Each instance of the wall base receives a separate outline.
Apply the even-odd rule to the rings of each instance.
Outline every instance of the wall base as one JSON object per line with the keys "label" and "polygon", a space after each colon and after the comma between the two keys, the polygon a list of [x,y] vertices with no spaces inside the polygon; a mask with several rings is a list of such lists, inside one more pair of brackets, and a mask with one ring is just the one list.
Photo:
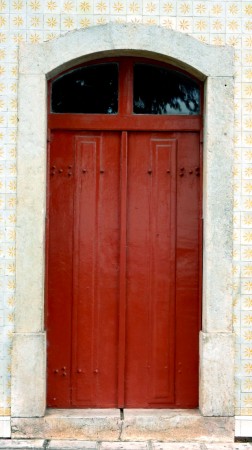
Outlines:
{"label": "wall base", "polygon": [[235,436],[237,437],[241,437],[252,438],[252,416],[236,416],[235,419]]}
{"label": "wall base", "polygon": [[11,436],[11,430],[10,417],[0,417],[0,438],[10,438]]}
{"label": "wall base", "polygon": [[132,441],[156,440],[170,442],[234,442],[234,417],[203,417],[198,410],[135,410],[129,409],[124,411],[124,419],[120,420],[120,411],[115,409],[111,410],[85,410],[47,410],[45,417],[37,418],[12,418],[12,438],[77,439],[81,440]]}

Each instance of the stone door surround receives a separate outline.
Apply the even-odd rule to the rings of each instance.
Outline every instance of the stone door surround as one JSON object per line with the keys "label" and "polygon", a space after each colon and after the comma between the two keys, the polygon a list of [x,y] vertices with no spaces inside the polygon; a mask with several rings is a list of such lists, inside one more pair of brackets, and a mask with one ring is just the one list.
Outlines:
{"label": "stone door surround", "polygon": [[17,285],[16,313],[12,360],[12,384],[11,411],[12,417],[43,417],[45,413],[46,373],[46,333],[44,329],[45,228],[46,218],[46,191],[47,125],[47,80],[63,71],[81,63],[101,57],[124,55],[137,55],[169,63],[185,70],[205,82],[205,100],[203,144],[203,276],[202,331],[200,335],[200,409],[203,416],[232,416],[234,412],[234,342],[232,330],[232,197],[233,99],[233,79],[234,69],[232,48],[206,45],[187,35],[155,26],[111,23],[103,26],[96,26],[68,33],[57,39],[40,44],[21,44],[19,57],[18,126],[18,188],[17,231]]}

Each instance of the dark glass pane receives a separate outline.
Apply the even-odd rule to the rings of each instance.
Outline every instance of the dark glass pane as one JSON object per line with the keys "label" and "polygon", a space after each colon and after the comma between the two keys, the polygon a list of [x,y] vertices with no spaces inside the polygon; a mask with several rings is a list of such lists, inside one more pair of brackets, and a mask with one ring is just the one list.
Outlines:
{"label": "dark glass pane", "polygon": [[177,71],[161,67],[143,64],[136,64],[134,67],[134,97],[133,101],[134,105],[133,109],[135,114],[155,114],[178,115],[199,114],[200,110],[200,92],[199,85],[191,78]]}
{"label": "dark glass pane", "polygon": [[118,65],[114,63],[108,63],[78,68],[65,74],[53,81],[52,85],[51,106],[51,111],[55,113],[89,113],[114,114],[118,112]]}

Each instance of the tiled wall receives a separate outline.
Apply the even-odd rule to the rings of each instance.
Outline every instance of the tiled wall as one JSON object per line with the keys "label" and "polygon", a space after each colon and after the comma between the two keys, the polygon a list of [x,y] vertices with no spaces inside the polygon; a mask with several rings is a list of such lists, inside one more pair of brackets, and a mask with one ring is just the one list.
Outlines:
{"label": "tiled wall", "polygon": [[234,111],[235,115],[234,192],[234,263],[233,267],[234,299],[234,328],[237,340],[236,357],[236,415],[252,415],[252,1],[176,0],[0,0],[0,415],[10,415],[11,351],[15,304],[15,247],[16,159],[17,93],[18,70],[17,61],[18,43],[25,41],[35,43],[54,38],[70,30],[105,23],[110,21],[154,24],[191,34],[202,42],[218,45],[228,44],[235,48],[235,61],[236,67]]}

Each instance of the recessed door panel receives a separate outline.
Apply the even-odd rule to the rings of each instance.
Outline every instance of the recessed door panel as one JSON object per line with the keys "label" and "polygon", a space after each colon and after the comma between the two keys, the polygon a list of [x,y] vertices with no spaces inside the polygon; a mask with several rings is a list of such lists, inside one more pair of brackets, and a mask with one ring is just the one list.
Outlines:
{"label": "recessed door panel", "polygon": [[127,264],[127,289],[126,378],[126,406],[134,407],[174,404],[174,374],[175,290],[175,252],[176,236],[175,232],[176,216],[176,140],[163,133],[130,133],[129,140],[128,181]]}
{"label": "recessed door panel", "polygon": [[55,132],[52,141],[52,150],[50,158],[49,187],[49,231],[47,239],[47,312],[48,316],[47,325],[47,373],[48,377],[47,390],[48,406],[67,407],[71,405],[71,351],[70,344],[72,337],[72,265],[73,245],[72,238],[74,214],[73,202],[74,188],[74,179],[73,175],[74,165],[74,152],[73,137],[70,133],[60,132]]}
{"label": "recessed door panel", "polygon": [[119,292],[118,279],[119,257],[119,215],[120,177],[120,133],[109,133],[89,134],[75,137],[76,170],[74,228],[73,238],[74,244],[73,266],[74,282],[73,305],[73,323],[72,352],[73,356],[72,375],[72,406],[101,406],[114,407],[117,401],[117,376],[118,314],[118,298]]}
{"label": "recessed door panel", "polygon": [[177,199],[176,264],[176,396],[177,406],[196,407],[198,403],[198,350],[200,319],[200,294],[199,290],[200,260],[201,231],[200,204],[200,172],[199,149],[199,137],[197,133],[178,133],[178,156]]}

